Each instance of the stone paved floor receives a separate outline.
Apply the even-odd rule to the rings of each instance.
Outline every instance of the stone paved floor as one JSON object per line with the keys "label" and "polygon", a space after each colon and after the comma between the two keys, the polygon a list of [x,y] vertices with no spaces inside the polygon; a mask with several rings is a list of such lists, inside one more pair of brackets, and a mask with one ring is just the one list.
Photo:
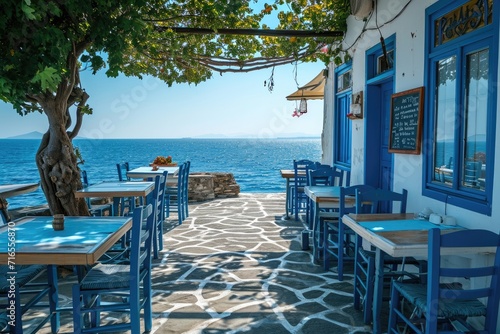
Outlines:
{"label": "stone paved floor", "polygon": [[[363,324],[361,312],[353,309],[352,300],[352,275],[347,275],[343,282],[338,282],[335,271],[324,272],[321,266],[313,264],[310,251],[301,251],[299,236],[304,224],[293,220],[283,220],[284,206],[284,194],[241,194],[238,198],[217,200],[190,206],[190,216],[181,226],[173,222],[164,224],[168,230],[164,235],[165,246],[161,259],[154,262],[153,285],[154,326],[152,333],[271,333],[275,334],[288,333],[335,333],[370,333],[372,328]],[[61,280],[60,305],[70,305],[70,288],[75,279],[70,275]],[[72,333],[71,314],[62,313],[61,332]],[[40,333],[51,333],[47,324]]]}

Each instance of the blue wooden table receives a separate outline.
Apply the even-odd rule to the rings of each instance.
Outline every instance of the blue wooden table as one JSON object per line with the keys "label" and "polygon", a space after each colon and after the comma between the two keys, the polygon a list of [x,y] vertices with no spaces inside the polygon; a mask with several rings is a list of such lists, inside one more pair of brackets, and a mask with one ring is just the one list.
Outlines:
{"label": "blue wooden table", "polygon": [[[132,217],[65,217],[64,230],[60,231],[55,231],[52,226],[52,216],[41,216],[39,217],[25,217],[8,223],[0,228],[0,264],[12,265],[23,265],[42,264],[48,266],[48,282],[50,287],[49,296],[50,317],[52,332],[56,333],[59,328],[59,317],[58,296],[57,265],[92,265],[132,227]],[[11,275],[16,276],[15,271]]]}
{"label": "blue wooden table", "polygon": [[[342,222],[352,229],[356,234],[376,247],[375,269],[376,273],[373,306],[373,333],[381,333],[380,314],[382,306],[383,279],[384,269],[384,257],[386,254],[394,257],[415,257],[426,258],[428,251],[428,233],[429,229],[436,228],[442,229],[442,233],[447,233],[462,229],[462,227],[457,226],[435,225],[428,221],[415,219],[413,213],[406,214],[351,214],[342,216]],[[477,249],[462,249],[463,254],[473,254],[477,253]]]}
{"label": "blue wooden table", "polygon": [[154,182],[146,181],[117,181],[115,182],[103,182],[91,185],[75,192],[75,197],[79,198],[92,197],[108,197],[113,198],[113,211],[115,216],[119,212],[118,208],[121,198],[128,197],[136,197],[147,198],[151,194],[154,189]]}
{"label": "blue wooden table", "polygon": [[26,183],[24,184],[10,184],[0,185],[0,215],[2,215],[0,222],[3,220],[10,221],[10,216],[7,209],[8,204],[5,199],[8,198],[28,193],[36,191],[39,187],[39,183]]}
{"label": "blue wooden table", "polygon": [[[307,223],[313,236],[313,255],[315,259],[319,259],[321,250],[323,246],[324,242],[321,235],[322,231],[322,227],[320,225],[319,216],[318,212],[322,209],[335,209],[336,212],[331,212],[328,216],[332,219],[338,219],[338,213],[340,190],[341,186],[307,186],[303,189],[306,195],[314,205],[308,204],[310,207],[310,217],[306,217]],[[354,197],[353,202],[354,204]]]}
{"label": "blue wooden table", "polygon": [[176,176],[179,170],[179,166],[165,167],[158,167],[158,169],[156,170],[152,170],[154,169],[150,166],[142,166],[144,167],[139,167],[131,170],[127,172],[127,176],[131,178],[149,179],[153,179],[156,175],[162,175],[164,171],[168,171],[168,175],[169,177]]}

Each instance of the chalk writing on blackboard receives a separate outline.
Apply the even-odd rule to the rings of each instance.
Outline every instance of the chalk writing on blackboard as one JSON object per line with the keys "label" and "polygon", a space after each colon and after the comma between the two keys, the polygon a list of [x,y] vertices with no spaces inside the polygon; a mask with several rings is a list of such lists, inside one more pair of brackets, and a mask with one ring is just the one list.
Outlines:
{"label": "chalk writing on blackboard", "polygon": [[391,102],[390,132],[389,145],[389,152],[397,153],[420,154],[421,132],[422,119],[423,113],[422,111],[424,94],[423,87],[418,88],[398,93],[392,95]]}

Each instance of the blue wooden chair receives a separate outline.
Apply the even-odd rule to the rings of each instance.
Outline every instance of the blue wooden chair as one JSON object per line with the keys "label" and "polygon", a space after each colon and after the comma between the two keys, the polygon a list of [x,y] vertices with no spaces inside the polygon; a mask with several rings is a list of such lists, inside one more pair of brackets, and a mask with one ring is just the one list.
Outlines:
{"label": "blue wooden chair", "polygon": [[[364,323],[370,324],[372,320],[372,307],[374,291],[374,287],[373,282],[375,278],[375,251],[362,248],[362,239],[356,235],[355,257],[354,264],[354,309],[360,309],[361,302],[363,302]],[[393,212],[393,204],[399,203],[399,213],[406,213],[407,195],[408,193],[406,189],[399,193],[389,190],[379,189],[368,191],[356,191],[356,213],[388,213]],[[388,271],[385,275],[387,280],[395,276],[399,277],[410,274],[404,272],[396,272],[398,265],[409,264],[420,266],[421,263],[413,259],[399,259],[386,257],[384,264],[388,266]]]}
{"label": "blue wooden chair", "polygon": [[190,164],[190,160],[185,162],[184,172],[183,185],[182,194],[183,200],[184,218],[190,217],[189,216],[189,191],[188,193],[189,183]]}
{"label": "blue wooden chair", "polygon": [[350,167],[342,166],[343,165],[334,164],[333,167],[335,172],[342,175],[339,179],[340,183],[337,185],[341,186],[348,187],[350,186],[351,170]]}
{"label": "blue wooden chair", "polygon": [[[49,296],[50,291],[50,287],[48,283],[39,283],[33,282],[37,277],[46,271],[46,266],[40,265],[16,265],[14,269],[6,265],[0,265],[0,309],[5,310],[10,314],[10,308],[14,306],[14,319],[8,318],[15,321],[15,327],[7,326],[6,329],[11,333],[23,333],[23,326],[22,317],[29,309],[38,308],[47,308],[47,303],[43,301],[44,297]],[[13,275],[12,272],[16,272],[14,286],[11,288],[10,279]],[[40,329],[46,322],[42,322],[35,328],[34,332]]]}
{"label": "blue wooden chair", "polygon": [[[127,172],[131,169],[128,162],[122,162],[116,164],[118,175],[118,180],[121,181],[128,181],[132,180],[127,176]],[[136,200],[132,196],[127,198],[121,198],[120,203],[120,215],[124,215],[125,213],[130,211],[132,207],[132,201]],[[142,202],[141,205],[143,204]]]}
{"label": "blue wooden chair", "polygon": [[[497,324],[500,296],[500,237],[494,232],[483,230],[465,230],[442,234],[439,228],[429,230],[428,247],[428,257],[429,269],[427,279],[427,284],[409,284],[396,281],[392,281],[391,306],[389,320],[389,333],[399,333],[398,328],[401,324],[405,327],[411,329],[413,333],[487,333],[491,334],[498,333]],[[460,254],[464,248],[479,248],[482,247],[493,247],[497,250],[494,262],[489,266],[484,264],[460,267],[456,265],[452,267],[446,266],[441,262],[442,250],[447,247],[446,254]],[[484,317],[484,328],[480,329],[473,328],[467,321],[467,317]],[[477,278],[484,282],[490,281],[486,286],[462,286],[463,278],[472,279]],[[411,304],[414,308],[411,319],[406,311],[401,310],[401,299],[405,300],[405,305]]]}
{"label": "blue wooden chair", "polygon": [[364,192],[376,189],[369,185],[355,185],[353,186],[340,188],[339,203],[339,221],[332,221],[326,220],[323,225],[324,231],[323,265],[325,270],[329,270],[332,255],[337,261],[338,280],[343,281],[344,265],[344,261],[354,261],[355,247],[355,235],[353,231],[343,224],[341,219],[345,214],[356,213],[356,208],[355,197],[358,192]]}
{"label": "blue wooden chair", "polygon": [[164,171],[162,175],[155,176],[155,188],[153,192],[154,212],[155,220],[153,238],[153,255],[156,260],[159,256],[159,252],[163,249],[163,224],[165,220],[165,204],[166,184],[168,176],[168,171]]}
{"label": "blue wooden chair", "polygon": [[118,163],[116,164],[118,175],[119,182],[120,181],[130,181],[130,179],[127,175],[127,173],[130,169],[129,163],[127,162],[121,162],[123,163]]}
{"label": "blue wooden chair", "polygon": [[[312,232],[313,238],[313,255],[315,260],[322,256],[323,240],[323,227],[325,220],[333,220],[338,221],[339,215],[338,204],[316,203],[314,206],[312,200],[308,198],[308,206],[306,213],[307,223]],[[307,186],[332,186],[341,183],[342,174],[338,173],[330,166],[326,165],[318,166],[318,169],[308,169],[307,174]]]}
{"label": "blue wooden chair", "polygon": [[300,160],[294,160],[294,173],[293,192],[292,190],[293,198],[293,211],[295,216],[295,220],[299,220],[299,212],[306,212],[307,207],[308,199],[304,192],[304,188],[307,184],[307,171],[314,166],[315,162],[305,159]]}
{"label": "blue wooden chair", "polygon": [[[74,333],[86,333],[128,331],[133,334],[141,334],[140,317],[143,309],[144,327],[145,332],[149,332],[152,327],[152,307],[151,266],[152,242],[154,226],[154,207],[150,204],[147,206],[134,209],[133,216],[132,233],[130,251],[130,262],[123,264],[98,264],[90,270],[80,283],[74,284],[72,290]],[[101,312],[124,311],[130,311],[130,321],[110,324],[101,323]],[[143,221],[146,221],[146,225],[143,229]],[[90,315],[90,319],[84,315]]]}
{"label": "blue wooden chair", "polygon": [[180,225],[186,219],[186,211],[185,207],[187,200],[187,193],[185,196],[185,189],[187,190],[186,178],[189,178],[186,174],[186,169],[189,166],[185,163],[179,164],[179,170],[177,174],[177,179],[176,184],[169,185],[167,182],[166,193],[166,205],[165,203],[166,216],[169,217],[171,211],[177,212],[178,216],[178,221]]}
{"label": "blue wooden chair", "polygon": [[[13,268],[10,268],[9,265],[0,265],[0,309],[5,310],[14,304],[14,313],[15,327],[7,326],[0,327],[2,334],[4,328],[11,333],[23,333],[22,317],[29,309],[37,307],[46,308],[47,304],[41,302],[44,297],[49,295],[50,291],[50,287],[48,283],[39,283],[33,282],[36,278],[46,271],[46,266],[42,265],[17,265]],[[16,273],[14,285],[12,290],[10,279],[14,271]],[[43,326],[46,322],[41,322],[34,331],[35,332]],[[0,225],[7,224],[6,218]]]}
{"label": "blue wooden chair", "polygon": [[[113,206],[111,203],[107,204],[92,204],[92,199],[86,196],[85,200],[92,216],[104,216],[106,212],[108,216],[113,216]],[[89,184],[87,173],[84,169],[79,172],[81,173],[81,177],[82,187],[84,188],[88,186]]]}

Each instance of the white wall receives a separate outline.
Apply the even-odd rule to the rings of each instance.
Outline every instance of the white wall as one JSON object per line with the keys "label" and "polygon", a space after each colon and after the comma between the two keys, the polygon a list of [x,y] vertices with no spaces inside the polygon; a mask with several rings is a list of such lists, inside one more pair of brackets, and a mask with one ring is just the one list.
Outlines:
{"label": "white wall", "polygon": [[[396,35],[396,64],[394,81],[395,87],[395,93],[409,89],[416,88],[424,85],[424,77],[425,9],[436,1],[426,0],[411,1],[407,8],[391,23],[383,25],[388,21],[393,19],[402,9],[409,0],[378,0],[378,25],[382,34],[386,38],[394,34]],[[499,233],[500,229],[500,153],[495,156],[496,178],[489,182],[494,182],[492,215],[488,216],[470,211],[422,196],[422,155],[394,154],[394,190],[399,191],[403,188],[407,189],[409,193],[407,212],[420,212],[425,206],[437,213],[450,215],[455,217],[459,225],[470,228],[478,228],[487,229]],[[348,30],[344,43],[344,48],[349,48],[349,52],[353,59],[352,73],[353,77],[353,93],[366,90],[365,75],[365,55],[367,50],[380,42],[380,33],[375,27],[375,15],[374,13],[363,32],[364,22],[356,19],[351,15],[348,20]],[[363,167],[365,135],[366,119],[352,121],[352,151],[351,184],[363,183],[364,167]],[[332,139],[333,115],[333,73],[334,69],[332,64],[325,92],[325,108],[324,153],[324,158],[330,159],[333,145]],[[497,118],[496,151],[500,151],[500,114]],[[430,98],[430,92],[425,91],[425,99]],[[429,149],[423,141],[422,146],[423,150]],[[500,93],[497,101],[500,103]],[[365,114],[367,109],[365,104],[364,109]]]}

